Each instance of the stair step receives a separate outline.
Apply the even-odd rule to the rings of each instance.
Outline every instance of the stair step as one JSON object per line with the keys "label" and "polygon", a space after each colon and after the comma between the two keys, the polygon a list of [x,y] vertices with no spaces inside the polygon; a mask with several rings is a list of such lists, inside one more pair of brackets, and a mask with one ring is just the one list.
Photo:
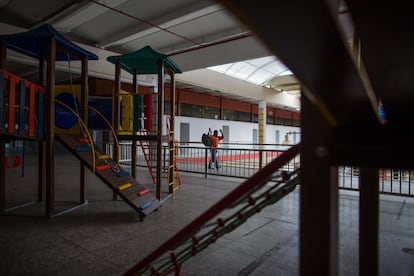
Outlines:
{"label": "stair step", "polygon": [[119,186],[118,185],[118,190],[121,191],[129,188],[133,185],[130,183],[126,183],[124,184],[123,184]]}
{"label": "stair step", "polygon": [[96,166],[96,170],[99,171],[101,171],[111,169],[111,166],[106,164],[107,165],[102,165]]}
{"label": "stair step", "polygon": [[86,142],[90,142],[90,139],[88,138],[79,138],[79,142],[83,142],[81,143]]}
{"label": "stair step", "polygon": [[100,160],[110,159],[111,158],[110,155],[99,155],[96,157]]}
{"label": "stair step", "polygon": [[76,147],[74,150],[77,152],[90,152],[91,150],[91,148],[89,147]]}
{"label": "stair step", "polygon": [[137,193],[137,195],[142,196],[150,192],[150,190],[149,189],[145,189],[140,191]]}
{"label": "stair step", "polygon": [[148,201],[150,202],[147,202],[143,204],[140,206],[139,205],[139,210],[141,210],[141,211],[151,206],[152,204],[152,202]]}
{"label": "stair step", "polygon": [[124,171],[117,173],[118,178],[119,177],[122,177],[129,176],[129,173],[125,171]]}

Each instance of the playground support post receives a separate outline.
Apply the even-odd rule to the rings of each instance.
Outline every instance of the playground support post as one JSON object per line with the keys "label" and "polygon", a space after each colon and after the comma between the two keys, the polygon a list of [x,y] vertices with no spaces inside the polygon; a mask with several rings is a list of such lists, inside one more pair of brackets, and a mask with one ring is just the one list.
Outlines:
{"label": "playground support post", "polygon": [[[172,70],[168,70],[168,73],[170,76],[170,127],[168,135],[169,139],[168,138],[170,152],[169,153],[169,166],[170,168],[168,178],[168,182],[174,184],[175,169],[176,165],[175,154],[175,143],[174,145],[175,137],[175,96],[175,88],[176,90],[175,83],[175,78],[174,73]],[[169,185],[169,194],[173,194],[174,192],[174,185]]]}
{"label": "playground support post", "polygon": [[[131,166],[131,174],[133,178],[136,178],[136,171],[137,157],[136,159],[137,151],[137,142],[135,138],[136,132],[134,128],[133,133],[134,139],[132,139],[132,150],[131,155],[132,153]],[[137,72],[138,71],[134,70],[133,77],[133,89],[132,93],[135,94],[139,93],[138,92],[138,89]],[[139,118],[134,118],[134,120],[137,120]],[[134,110],[136,107],[137,106],[134,106]]]}
{"label": "playground support post", "polygon": [[[88,85],[88,59],[86,55],[82,55],[81,78],[81,100],[83,108],[81,118],[85,124],[87,129],[88,125],[88,100],[89,96]],[[86,173],[86,168],[85,164],[81,161],[80,168],[80,197],[79,199],[81,204],[86,202],[86,184],[87,180]]]}
{"label": "playground support post", "polygon": [[[120,97],[119,97],[121,90],[121,62],[119,59],[116,61],[115,68],[115,85],[113,99],[113,126],[116,132],[117,131],[119,130],[120,110],[119,106],[120,102]],[[119,163],[119,153],[115,146],[113,149],[113,154],[116,163]],[[113,200],[116,200],[117,196],[115,192],[113,194]]]}
{"label": "playground support post", "polygon": [[161,190],[162,168],[162,136],[163,126],[162,122],[164,106],[164,64],[163,60],[160,60],[158,65],[159,69],[158,76],[158,109],[157,116],[158,114],[157,121],[158,128],[157,145],[157,173],[156,177],[157,181],[156,194],[157,199],[161,200]]}
{"label": "playground support post", "polygon": [[54,120],[54,116],[55,112],[53,100],[55,96],[55,71],[56,49],[56,40],[52,37],[49,42],[49,52],[47,56],[47,87],[46,102],[45,106],[46,110],[46,125],[45,123],[46,131],[46,197],[46,216],[51,217],[54,211],[54,198],[55,194],[54,183],[55,183],[54,174],[55,170],[54,169],[54,127],[55,123]]}
{"label": "playground support post", "polygon": [[4,159],[5,153],[5,143],[4,141],[0,141],[0,173],[1,171],[0,178],[0,214],[3,214],[5,210],[5,163]]}

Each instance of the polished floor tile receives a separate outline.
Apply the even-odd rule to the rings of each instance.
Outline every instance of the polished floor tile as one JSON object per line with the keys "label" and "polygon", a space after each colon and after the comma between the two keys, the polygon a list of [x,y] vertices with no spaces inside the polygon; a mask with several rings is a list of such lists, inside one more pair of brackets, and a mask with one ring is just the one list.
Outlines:
{"label": "polished floor tile", "polygon": [[[206,179],[201,175],[180,173],[182,184],[173,197],[166,198],[159,210],[148,215],[143,221],[139,221],[136,213],[120,199],[113,201],[111,190],[92,174],[88,173],[87,204],[52,218],[44,218],[44,203],[35,203],[11,210],[4,216],[0,216],[0,275],[121,275],[232,190],[244,180],[210,176]],[[195,256],[183,263],[181,275],[207,275],[211,276],[226,275],[299,275],[298,264],[299,234],[299,187],[275,204],[264,209],[235,230],[225,235]],[[414,276],[414,199],[381,195],[380,210],[380,275]],[[339,205],[339,248],[339,274],[345,276],[358,275],[358,192],[341,191]],[[79,197],[79,167],[74,160],[65,156],[64,161],[58,165],[56,191],[57,207],[62,210],[75,205]],[[26,166],[24,178],[19,170],[9,170],[6,175],[7,183],[6,192],[7,208],[36,199],[36,167]],[[137,169],[138,179],[150,189],[155,189],[147,170]]]}

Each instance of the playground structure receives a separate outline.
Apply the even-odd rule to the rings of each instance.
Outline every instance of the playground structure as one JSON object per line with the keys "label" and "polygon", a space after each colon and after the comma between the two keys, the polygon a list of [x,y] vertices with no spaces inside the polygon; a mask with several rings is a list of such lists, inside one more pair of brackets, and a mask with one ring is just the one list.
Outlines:
{"label": "playground structure", "polygon": [[[174,125],[175,111],[175,73],[181,73],[181,69],[166,55],[161,54],[155,51],[151,47],[147,46],[135,52],[117,56],[111,56],[106,59],[115,65],[115,87],[113,97],[113,120],[114,128],[119,130],[118,136],[120,140],[128,140],[132,142],[131,163],[132,168],[136,168],[136,156],[137,142],[139,141],[144,153],[143,142],[152,143],[156,143],[156,195],[157,199],[161,200],[161,190],[163,159],[162,148],[163,142],[166,141],[168,145],[169,158],[168,171],[168,193],[172,195],[177,188],[174,184],[177,175],[175,161]],[[137,92],[137,74],[157,74],[158,84],[158,89],[155,99],[157,110],[154,116],[148,112],[146,117],[151,118],[147,128],[143,128],[141,121],[141,108],[137,112],[135,107],[143,105],[141,98],[136,96]],[[128,99],[126,94],[121,92],[121,69],[122,69],[133,75],[133,89],[132,93],[134,105],[134,120],[130,121],[125,114],[128,103],[125,104],[125,100]],[[171,91],[170,98],[170,108],[171,112],[169,125],[166,137],[163,134],[164,94],[164,82],[165,80],[164,71],[170,76]],[[114,147],[113,157],[119,158],[118,148]],[[120,107],[123,101],[124,102],[122,112]],[[132,171],[134,177],[135,170]]]}
{"label": "playground structure", "polygon": [[[80,160],[80,189],[79,204],[71,209],[87,204],[86,193],[86,181],[85,168],[89,169],[113,191],[114,198],[119,196],[138,213],[140,220],[160,206],[161,192],[161,159],[157,165],[157,198],[136,180],[135,170],[131,169],[131,175],[119,165],[119,149],[115,145],[112,157],[95,145],[89,128],[99,119],[99,127],[111,130],[112,136],[117,145],[119,139],[133,141],[132,153],[136,155],[136,141],[156,141],[158,146],[157,157],[160,157],[162,141],[162,119],[157,120],[158,127],[157,131],[147,131],[144,136],[136,133],[143,133],[143,128],[135,118],[142,113],[142,97],[134,93],[127,93],[120,90],[120,68],[135,68],[130,71],[135,73],[133,87],[137,89],[136,73],[158,74],[159,91],[157,95],[158,101],[158,117],[162,118],[162,106],[164,87],[164,69],[168,70],[174,88],[174,73],[182,71],[167,57],[157,53],[151,49],[153,56],[144,66],[150,66],[145,72],[144,67],[126,65],[122,56],[108,58],[109,61],[116,60],[115,88],[113,97],[112,118],[92,101],[90,107],[88,92],[88,60],[98,60],[98,57],[74,44],[61,35],[51,25],[44,25],[38,28],[22,33],[0,36],[1,47],[0,72],[0,106],[2,111],[0,115],[0,214],[6,214],[6,185],[5,168],[16,166],[22,160],[16,157],[11,165],[6,154],[6,146],[10,141],[21,140],[25,141],[30,140],[38,143],[38,188],[36,203],[45,203],[45,216],[51,217],[61,214],[55,210],[55,173],[54,169],[55,137]],[[78,94],[66,95],[57,92],[60,88],[55,85],[55,62],[68,62],[76,60],[81,62],[81,78]],[[7,71],[7,48],[39,61],[39,84],[28,81]],[[174,182],[175,166],[171,164],[169,170],[170,179]],[[173,149],[173,118],[171,126],[169,144]],[[172,150],[169,162],[174,162],[174,151]],[[174,192],[174,185],[171,183],[170,193]],[[122,114],[130,114],[130,121]],[[128,110],[127,105],[133,109]],[[131,164],[132,169],[136,166]],[[96,129],[96,125],[91,128]]]}
{"label": "playground structure", "polygon": [[[99,57],[80,48],[64,38],[48,24],[26,33],[4,36],[0,37],[1,44],[0,75],[0,103],[2,110],[0,120],[0,214],[7,214],[6,204],[5,153],[6,143],[15,140],[33,140],[39,143],[38,160],[38,195],[37,202],[45,202],[45,213],[48,218],[61,214],[55,211],[55,173],[54,169],[55,137],[80,161],[80,199],[77,207],[86,204],[86,179],[85,168],[89,169],[113,191],[113,195],[121,198],[138,213],[140,220],[153,211],[157,210],[161,203],[161,181],[164,162],[162,151],[164,142],[168,144],[168,194],[173,195],[175,190],[176,168],[176,150],[174,146],[175,88],[174,74],[182,71],[166,56],[158,53],[147,47],[130,54],[108,57],[108,61],[115,64],[115,85],[112,101],[112,118],[93,104],[89,105],[87,65],[88,60],[95,60]],[[300,148],[296,146],[272,162],[262,170],[230,193],[160,247],[128,271],[127,276],[142,272],[160,272],[164,274],[174,270],[178,276],[182,262],[206,248],[224,234],[233,230],[266,206],[275,202],[294,189],[298,183],[298,171],[288,174],[278,170],[298,154]],[[134,168],[129,173],[120,167],[118,141],[131,141],[131,169],[136,167],[137,142],[155,144],[156,176],[156,196],[146,189],[136,180]],[[81,60],[81,81],[78,95],[65,95],[56,93],[55,76],[55,61]],[[6,71],[6,48],[11,49],[39,60],[39,76],[41,86]],[[152,112],[145,114],[142,107],[145,103],[137,92],[137,74],[158,74],[158,90],[151,102],[156,103],[156,117]],[[98,118],[110,129],[114,140],[113,152],[109,154],[102,149],[96,146],[89,130]],[[170,75],[170,116],[164,128],[164,72]],[[120,72],[122,68],[133,75],[133,90],[130,94],[121,90]],[[230,207],[236,212],[224,219],[218,219],[212,224],[207,224],[217,215]],[[276,173],[280,181],[268,190],[261,191],[265,183]],[[156,262],[160,256],[179,246],[184,246],[169,256],[167,261]],[[142,113],[153,121],[142,126]],[[208,230],[198,233],[202,226],[207,226]],[[32,39],[31,43],[27,43],[28,36]],[[97,117],[90,117],[93,112]]]}
{"label": "playground structure", "polygon": [[[54,147],[55,137],[73,153],[81,162],[80,198],[79,207],[86,203],[86,185],[85,168],[89,169],[113,191],[114,197],[119,196],[139,214],[140,220],[160,206],[163,159],[162,149],[163,143],[167,143],[169,155],[167,171],[168,177],[168,194],[173,195],[176,188],[174,184],[177,173],[175,163],[176,155],[174,136],[175,85],[174,74],[182,71],[166,56],[158,53],[147,47],[130,54],[108,57],[108,61],[115,64],[115,87],[112,100],[112,119],[94,104],[89,105],[88,88],[87,61],[98,58],[92,54],[76,47],[60,36],[51,26],[47,25],[28,32],[32,35],[39,32],[45,36],[36,36],[47,41],[49,52],[42,49],[30,56],[38,58],[41,66],[40,72],[47,72],[47,76],[38,76],[43,86],[25,80],[5,71],[6,47],[25,53],[31,52],[24,46],[31,47],[19,37],[20,47],[16,46],[13,39],[16,35],[3,37],[0,82],[0,103],[3,111],[0,117],[0,167],[1,171],[0,186],[0,213],[6,214],[5,173],[5,143],[14,140],[33,140],[39,142],[39,157],[38,202],[46,202],[45,216],[52,217],[57,215],[54,206],[55,200]],[[233,230],[267,205],[275,202],[294,189],[298,183],[297,170],[291,174],[279,174],[280,181],[269,190],[261,191],[265,184],[276,171],[298,154],[299,147],[294,147],[218,202],[197,219],[128,271],[127,276],[142,272],[161,272],[162,274],[174,271],[179,274],[182,262],[206,248],[218,238]],[[135,170],[131,169],[131,175],[119,165],[119,149],[117,145],[109,155],[94,144],[89,125],[96,124],[97,117],[90,117],[91,113],[96,114],[112,133],[115,146],[119,140],[131,141],[131,168],[136,166],[137,142],[156,144],[156,197],[135,179]],[[81,82],[77,96],[55,92],[61,88],[55,87],[54,70],[56,61],[65,61],[79,58],[82,63]],[[137,90],[137,73],[142,74],[158,74],[158,90],[155,97],[157,115],[143,114],[154,120],[145,127],[142,123],[143,101]],[[171,113],[165,127],[163,115],[164,105],[164,71],[169,74],[171,83],[170,104]],[[133,75],[133,90],[131,94],[121,90],[120,72],[122,68]],[[223,219],[218,219],[212,224],[207,223],[230,206],[233,206],[234,213]],[[177,247],[166,261],[156,262],[164,253]],[[46,183],[46,196],[42,191]]]}

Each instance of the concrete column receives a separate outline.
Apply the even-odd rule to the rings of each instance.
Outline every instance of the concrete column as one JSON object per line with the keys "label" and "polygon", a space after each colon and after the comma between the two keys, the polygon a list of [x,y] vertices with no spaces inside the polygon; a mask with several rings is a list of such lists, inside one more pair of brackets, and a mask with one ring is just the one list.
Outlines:
{"label": "concrete column", "polygon": [[300,211],[300,215],[299,219],[300,225],[300,275],[304,276],[311,275],[328,275],[333,276],[338,275],[338,176],[337,167],[331,165],[331,148],[333,141],[333,128],[322,115],[314,104],[306,97],[305,93],[302,92],[301,102],[302,106],[301,111],[301,153],[300,160],[301,164]]}
{"label": "concrete column", "polygon": [[258,140],[260,144],[265,144],[266,142],[266,119],[267,115],[266,110],[267,110],[266,106],[266,102],[267,101],[261,100],[258,105],[258,132],[259,138]]}
{"label": "concrete column", "polygon": [[374,168],[360,168],[360,194],[359,217],[359,275],[379,275],[379,199],[379,182],[378,184],[379,174],[378,169]]}

